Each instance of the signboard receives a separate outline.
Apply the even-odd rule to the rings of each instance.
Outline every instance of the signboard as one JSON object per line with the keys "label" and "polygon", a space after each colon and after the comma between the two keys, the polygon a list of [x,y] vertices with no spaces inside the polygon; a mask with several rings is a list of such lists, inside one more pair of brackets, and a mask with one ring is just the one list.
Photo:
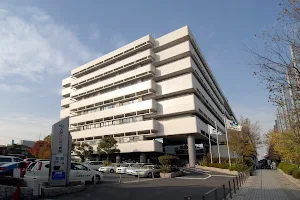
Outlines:
{"label": "signboard", "polygon": [[63,171],[56,171],[52,172],[52,178],[51,176],[52,180],[65,180],[66,179],[66,175],[64,174],[67,174]]}
{"label": "signboard", "polygon": [[236,130],[237,131],[241,131],[242,127],[242,126],[238,124],[238,123],[227,119],[226,122],[227,129]]}
{"label": "signboard", "polygon": [[50,163],[49,182],[51,186],[66,186],[69,182],[69,176],[71,160],[71,150],[72,140],[71,136],[69,132],[69,117],[68,117],[61,120],[52,126],[51,145],[51,158]]}

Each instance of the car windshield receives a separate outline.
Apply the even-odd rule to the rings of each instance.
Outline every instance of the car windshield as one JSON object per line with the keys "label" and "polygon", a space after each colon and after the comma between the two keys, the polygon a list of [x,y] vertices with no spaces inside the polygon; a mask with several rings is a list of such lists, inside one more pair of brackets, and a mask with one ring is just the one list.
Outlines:
{"label": "car windshield", "polygon": [[121,164],[120,167],[129,167],[129,164]]}

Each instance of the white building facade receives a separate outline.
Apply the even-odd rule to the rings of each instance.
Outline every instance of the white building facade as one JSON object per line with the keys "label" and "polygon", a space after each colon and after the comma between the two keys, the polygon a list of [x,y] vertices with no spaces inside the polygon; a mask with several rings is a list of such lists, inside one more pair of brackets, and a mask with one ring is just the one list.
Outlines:
{"label": "white building facade", "polygon": [[[164,152],[163,143],[157,138],[161,138],[181,143],[188,143],[190,166],[195,165],[195,142],[202,141],[207,142],[209,137],[207,123],[213,126],[217,123],[218,130],[225,133],[224,117],[237,121],[222,91],[216,81],[189,28],[186,26],[156,39],[148,35],[90,62],[72,70],[70,76],[62,81],[62,96],[60,118],[70,116],[70,130],[73,140],[79,142],[84,141],[96,148],[100,139],[106,136],[113,136],[118,142],[118,147],[122,153],[140,152],[142,162],[146,159],[147,152]],[[212,142],[216,144],[216,139],[212,137]]]}

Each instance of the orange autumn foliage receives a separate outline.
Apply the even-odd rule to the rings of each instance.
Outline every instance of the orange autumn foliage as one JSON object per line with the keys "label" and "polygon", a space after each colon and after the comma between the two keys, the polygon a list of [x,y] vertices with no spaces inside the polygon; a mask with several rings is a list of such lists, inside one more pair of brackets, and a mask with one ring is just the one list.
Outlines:
{"label": "orange autumn foliage", "polygon": [[50,159],[51,155],[51,141],[47,140],[49,141],[43,141],[39,140],[41,141],[37,141],[31,149],[30,152],[32,155],[40,159]]}

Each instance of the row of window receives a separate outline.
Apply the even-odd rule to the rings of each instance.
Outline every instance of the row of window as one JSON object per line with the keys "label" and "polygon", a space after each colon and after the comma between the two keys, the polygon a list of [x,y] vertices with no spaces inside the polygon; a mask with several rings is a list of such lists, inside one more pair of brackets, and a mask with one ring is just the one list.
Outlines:
{"label": "row of window", "polygon": [[[141,77],[148,74],[147,72],[143,72],[145,73],[141,73],[141,74],[127,78],[125,79],[127,80],[134,79],[137,77],[135,76],[139,76]],[[115,84],[117,84],[121,82],[121,80],[113,83],[111,83],[109,84],[101,87],[99,88],[96,89],[101,89],[102,88],[111,86]],[[78,94],[75,96],[73,97],[76,98],[76,96],[80,96],[82,95],[87,96],[83,94],[85,94],[85,91],[82,91],[82,93]],[[95,89],[90,89],[92,90],[86,92],[91,92],[95,90]],[[123,87],[124,84],[122,84],[120,85],[119,86],[119,87]],[[125,83],[125,85],[126,85],[128,83]],[[94,86],[94,83],[93,84]],[[125,86],[124,87],[127,87]]]}
{"label": "row of window", "polygon": [[78,101],[91,98],[102,94],[117,90],[118,89],[119,89],[133,85],[138,83],[147,81],[151,79],[151,77],[146,77],[148,78],[137,79],[133,81],[127,82],[123,84],[113,87],[111,87],[107,89],[102,90],[99,92],[94,93],[78,97],[72,97],[74,98]]}
{"label": "row of window", "polygon": [[108,105],[96,108],[89,110],[78,112],[78,113],[77,117],[78,116],[91,113],[96,112],[97,112],[110,109],[117,107],[117,105],[119,105],[118,107],[127,105],[135,103],[139,102],[138,101],[138,99],[134,99],[132,100],[123,102],[110,105]]}
{"label": "row of window", "polygon": [[134,80],[136,81],[131,81],[121,85],[113,87],[103,90],[102,90],[99,92],[98,92],[91,94],[85,95],[77,98],[75,97],[77,101],[78,101],[91,98],[102,94],[117,90],[118,89],[119,89],[133,85],[138,83],[140,81],[138,80]]}
{"label": "row of window", "polygon": [[[123,137],[114,137],[118,144],[119,143],[127,143],[141,141],[143,140],[143,137],[137,136],[125,136]],[[99,139],[97,140],[93,140],[83,141],[86,143],[90,145],[98,145],[98,144],[101,139],[99,141]]]}
{"label": "row of window", "polygon": [[[78,89],[90,86],[91,85],[101,82],[108,79],[116,76],[121,75],[130,71],[132,71],[138,68],[138,66],[136,66],[131,68],[121,71],[123,72],[118,72],[112,75],[109,75],[97,80],[93,81],[90,82],[76,87]],[[141,64],[140,67],[142,66]]]}
{"label": "row of window", "polygon": [[[148,44],[149,43],[153,45],[150,41],[146,41],[148,42],[145,42],[127,50],[122,53],[119,54],[109,58],[94,65],[73,74],[74,76],[79,77],[83,76],[87,73],[90,73],[95,71],[99,69],[100,68],[104,68],[99,66],[101,66],[101,64],[114,59],[121,55],[125,55],[123,54],[126,53],[133,51],[131,50],[136,50]],[[136,54],[140,52],[141,51],[137,51]],[[87,70],[89,72],[83,72]],[[123,56],[122,60],[125,59]],[[118,62],[118,60],[115,61]]]}
{"label": "row of window", "polygon": [[208,106],[212,111],[213,114],[214,112],[215,117],[218,118],[218,119],[222,124],[223,120],[222,119],[213,107],[209,102],[199,90],[197,87],[197,91]]}
{"label": "row of window", "polygon": [[70,128],[74,130],[72,131],[80,131],[90,129],[97,128],[101,128],[111,126],[124,124],[131,123],[139,121],[143,121],[143,117],[141,116],[133,116],[135,117],[131,117],[120,119],[108,121],[97,123],[90,124],[82,126],[75,126],[71,125]]}

